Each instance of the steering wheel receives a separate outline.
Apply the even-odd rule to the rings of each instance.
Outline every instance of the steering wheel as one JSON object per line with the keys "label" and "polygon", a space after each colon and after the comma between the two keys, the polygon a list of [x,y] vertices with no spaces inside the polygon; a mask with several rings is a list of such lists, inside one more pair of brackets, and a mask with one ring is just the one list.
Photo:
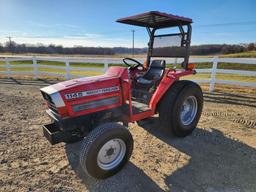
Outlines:
{"label": "steering wheel", "polygon": [[[133,70],[131,69],[135,69],[139,67],[140,66],[144,69],[143,63],[142,65],[139,61],[138,61],[134,59],[130,58],[124,58],[123,60],[124,64],[126,64],[129,68],[129,69]],[[135,64],[134,65],[130,64],[127,62],[128,60],[134,62]]]}

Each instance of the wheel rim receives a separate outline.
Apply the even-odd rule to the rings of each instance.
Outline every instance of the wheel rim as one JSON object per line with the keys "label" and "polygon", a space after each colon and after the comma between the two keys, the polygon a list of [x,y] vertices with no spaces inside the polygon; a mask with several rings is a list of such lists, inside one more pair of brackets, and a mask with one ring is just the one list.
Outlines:
{"label": "wheel rim", "polygon": [[181,122],[185,125],[188,125],[192,123],[196,116],[198,108],[197,100],[195,96],[189,96],[183,103],[182,105],[182,109],[180,115]]}
{"label": "wheel rim", "polygon": [[102,146],[97,156],[97,163],[100,168],[104,170],[109,170],[114,168],[120,164],[124,157],[126,152],[126,147],[125,142],[121,139],[116,138],[111,140],[110,140]]}

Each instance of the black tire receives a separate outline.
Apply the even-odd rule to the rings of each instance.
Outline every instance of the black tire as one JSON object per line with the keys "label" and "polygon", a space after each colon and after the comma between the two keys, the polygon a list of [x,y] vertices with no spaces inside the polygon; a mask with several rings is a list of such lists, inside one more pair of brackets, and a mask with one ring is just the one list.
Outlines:
{"label": "black tire", "polygon": [[[177,81],[170,89],[162,99],[162,100],[159,107],[159,117],[161,126],[163,127],[166,132],[171,133],[171,131],[175,135],[179,137],[184,137],[188,135],[195,129],[198,122],[200,118],[203,106],[203,94],[201,89],[199,85],[191,81]],[[195,116],[192,121],[185,125],[181,119],[181,113],[183,104],[186,99],[191,96],[195,99],[196,99],[196,104],[197,108]]]}
{"label": "black tire", "polygon": [[65,140],[64,142],[67,144],[72,144],[77,142],[83,140],[83,137],[79,136],[71,136],[71,137]]}
{"label": "black tire", "polygon": [[[115,174],[122,169],[129,160],[133,150],[133,140],[132,136],[127,128],[117,123],[106,123],[101,125],[100,125],[91,131],[88,136],[84,140],[81,148],[80,159],[80,163],[85,173],[95,178],[99,179],[103,179],[111,176]],[[118,139],[123,141],[125,145],[126,149],[125,153],[122,159],[119,164],[112,168],[107,170],[100,167],[98,160],[98,154],[100,150],[108,141],[112,141],[114,139]],[[107,150],[106,153],[107,156]],[[112,150],[112,145],[111,148]]]}

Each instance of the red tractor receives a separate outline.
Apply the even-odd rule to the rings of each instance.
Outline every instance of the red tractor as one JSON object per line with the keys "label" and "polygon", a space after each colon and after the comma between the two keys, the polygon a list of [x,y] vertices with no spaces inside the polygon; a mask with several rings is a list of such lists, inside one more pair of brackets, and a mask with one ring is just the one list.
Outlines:
{"label": "red tractor", "polygon": [[[178,80],[183,76],[195,74],[194,64],[188,64],[189,58],[191,35],[191,19],[174,15],[153,11],[117,20],[117,22],[146,27],[149,35],[147,58],[145,65],[133,59],[129,58],[122,59],[124,63],[129,68],[117,66],[110,67],[104,75],[74,79],[52,85],[41,89],[42,94],[47,103],[48,108],[46,111],[54,122],[43,126],[43,131],[46,138],[53,144],[61,142],[74,142],[79,140],[83,140],[80,156],[80,162],[82,167],[87,174],[96,178],[106,178],[115,174],[128,162],[133,150],[133,139],[128,129],[128,124],[148,118],[159,113],[159,120],[160,124],[167,132],[171,132],[178,137],[184,137],[191,133],[196,127],[200,117],[203,105],[203,95],[200,86],[191,81],[183,80]],[[179,70],[172,67],[168,68],[163,57],[172,57],[184,59]],[[170,34],[162,34],[161,31],[167,31],[167,28],[176,28],[178,32]]]}

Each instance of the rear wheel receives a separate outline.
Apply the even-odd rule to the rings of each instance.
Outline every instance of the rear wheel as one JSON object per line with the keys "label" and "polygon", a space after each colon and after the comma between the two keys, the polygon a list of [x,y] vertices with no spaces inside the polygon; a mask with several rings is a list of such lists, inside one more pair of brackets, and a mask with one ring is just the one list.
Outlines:
{"label": "rear wheel", "polygon": [[123,168],[128,161],[132,153],[133,147],[133,140],[131,135],[127,128],[117,123],[107,123],[97,127],[93,130],[89,134],[84,140],[82,145],[80,157],[80,163],[85,172],[89,175],[96,178],[101,179],[109,177],[113,175]]}
{"label": "rear wheel", "polygon": [[171,88],[164,97],[161,102],[159,113],[160,122],[165,131],[170,132],[172,131],[176,136],[183,137],[189,135],[195,128],[200,118],[202,110],[203,104],[203,95],[200,86],[193,82],[189,81],[177,81]]}
{"label": "rear wheel", "polygon": [[83,137],[81,136],[75,135],[71,135],[73,133],[67,133],[70,135],[72,136],[70,136],[64,140],[65,143],[70,144],[83,140]]}

